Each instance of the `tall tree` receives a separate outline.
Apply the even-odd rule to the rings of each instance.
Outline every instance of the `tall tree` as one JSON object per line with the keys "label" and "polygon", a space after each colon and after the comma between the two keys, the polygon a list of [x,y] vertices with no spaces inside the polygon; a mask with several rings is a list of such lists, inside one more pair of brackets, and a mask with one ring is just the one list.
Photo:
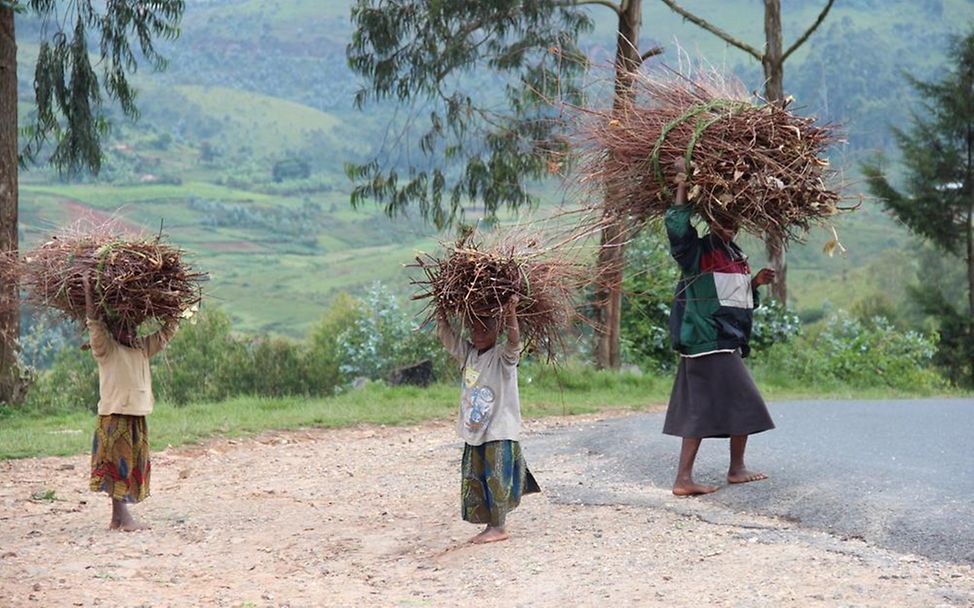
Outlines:
{"label": "tall tree", "polygon": [[[780,0],[764,0],[765,13],[764,17],[765,43],[763,51],[737,38],[710,22],[688,11],[672,0],[660,0],[665,4],[687,20],[751,55],[761,63],[765,78],[765,100],[770,103],[782,103],[785,98],[784,91],[784,63],[812,34],[826,18],[835,0],[828,0],[816,19],[807,30],[786,49],[783,48]],[[775,272],[775,280],[771,287],[773,296],[783,303],[787,302],[787,268],[785,252],[785,243],[775,239],[769,239],[766,244],[769,261]]]}
{"label": "tall tree", "polygon": [[[413,205],[439,228],[462,220],[464,205],[473,200],[481,203],[488,218],[504,207],[515,209],[530,207],[536,202],[528,186],[556,170],[567,143],[559,135],[559,120],[551,99],[580,103],[583,95],[576,82],[587,62],[578,45],[579,34],[591,29],[591,21],[582,9],[586,4],[611,9],[619,19],[616,60],[615,107],[631,99],[631,74],[645,58],[661,51],[657,48],[641,55],[638,49],[641,3],[637,0],[491,0],[479,2],[429,2],[421,0],[358,0],[351,11],[356,33],[347,49],[348,64],[368,82],[355,98],[358,105],[389,99],[420,104],[429,124],[417,137],[421,156],[409,156],[408,144],[382,151],[369,163],[345,166],[348,174],[357,183],[350,200],[356,206],[370,200],[382,205],[389,216],[404,213]],[[603,232],[600,259],[606,282],[594,300],[600,337],[596,347],[598,365],[617,368],[621,293],[621,272],[624,226],[616,221]]]}
{"label": "tall tree", "polygon": [[[942,336],[942,340],[966,339],[967,365],[974,366],[974,293],[974,29],[965,37],[952,39],[949,53],[950,65],[945,75],[939,80],[924,81],[907,76],[922,100],[920,110],[912,112],[911,124],[908,129],[893,128],[905,171],[905,193],[893,188],[878,161],[864,164],[863,169],[870,190],[887,209],[915,233],[927,239],[941,251],[963,258],[966,262],[968,306],[966,336]],[[935,307],[945,310],[945,301]],[[928,290],[933,285],[927,284],[923,289]]]}
{"label": "tall tree", "polygon": [[[15,251],[18,246],[18,159],[29,163],[42,155],[61,172],[72,173],[88,170],[97,174],[101,163],[101,141],[109,129],[102,93],[118,104],[127,117],[137,118],[136,92],[128,83],[128,76],[136,71],[141,56],[157,69],[164,68],[165,60],[153,47],[157,39],[175,39],[184,6],[184,0],[0,0],[0,252]],[[17,40],[15,33],[15,14],[28,15],[41,21],[41,39],[34,74],[35,111],[33,121],[23,129],[27,140],[22,151],[18,149]],[[0,373],[0,402],[12,402],[21,390],[16,355],[16,342],[19,332],[19,312],[16,306],[17,294],[14,285],[2,285],[0,289]],[[100,43],[96,52],[89,48],[89,36],[97,37]],[[101,68],[100,78],[91,62],[93,51]],[[134,48],[130,38],[138,42]]]}
{"label": "tall tree", "polygon": [[[17,80],[16,47],[14,13],[11,7],[0,4],[0,252],[16,250],[18,245],[18,191],[17,170],[18,164],[17,141]],[[20,386],[20,375],[17,360],[16,342],[19,332],[19,311],[16,303],[18,298],[17,285],[13,282],[0,283],[0,403],[19,400]]]}

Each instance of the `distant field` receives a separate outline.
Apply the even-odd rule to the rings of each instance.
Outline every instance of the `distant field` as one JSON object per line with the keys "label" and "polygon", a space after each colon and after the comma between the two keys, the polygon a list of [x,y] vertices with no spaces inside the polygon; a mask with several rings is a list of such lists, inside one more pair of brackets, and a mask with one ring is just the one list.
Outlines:
{"label": "distant field", "polygon": [[[349,1],[315,0],[213,0],[188,3],[180,39],[162,45],[175,60],[164,75],[141,69],[134,80],[140,90],[141,121],[133,124],[114,115],[115,127],[106,144],[106,167],[100,179],[68,184],[40,166],[21,176],[21,220],[26,244],[35,243],[56,228],[92,210],[100,221],[115,216],[124,224],[156,233],[160,226],[211,275],[210,299],[228,310],[241,331],[301,335],[340,290],[360,291],[373,281],[384,281],[404,293],[409,283],[401,265],[412,260],[417,250],[436,248],[436,231],[414,219],[386,219],[377,208],[350,209],[343,162],[365,158],[390,133],[384,128],[393,118],[391,104],[358,111],[351,101],[359,80],[345,66],[344,49],[350,38]],[[818,230],[788,252],[792,305],[800,310],[846,307],[882,294],[898,304],[915,273],[907,232],[869,204],[835,224],[848,253],[830,258],[821,251],[832,232]],[[940,19],[921,18],[931,3],[850,1],[837,3],[823,29],[848,21],[858,28],[868,28],[887,44],[890,57],[911,44],[903,32],[928,31],[936,40],[974,20],[971,2],[944,0]],[[645,2],[641,45],[662,44],[667,48],[666,63],[677,63],[676,48],[718,66],[745,66],[759,77],[760,67],[746,55],[685,22],[660,3]],[[763,39],[761,3],[742,0],[722,2],[686,0],[685,6],[756,46]],[[615,24],[605,7],[590,6],[597,29],[584,40],[597,62],[611,59]],[[293,156],[307,160],[313,170],[305,191],[270,182],[273,162]],[[784,2],[785,39],[787,44],[812,21],[825,1]],[[21,119],[29,114],[31,62],[36,55],[36,41],[19,39]],[[786,65],[786,84],[802,70],[807,45]],[[758,241],[743,240],[754,266],[764,263],[763,247]],[[833,161],[855,174],[854,160],[839,149]],[[918,64],[941,62],[939,51],[922,54]],[[543,185],[546,200],[557,198],[557,186]],[[163,178],[168,184],[142,183]],[[319,211],[301,215],[309,206]]]}

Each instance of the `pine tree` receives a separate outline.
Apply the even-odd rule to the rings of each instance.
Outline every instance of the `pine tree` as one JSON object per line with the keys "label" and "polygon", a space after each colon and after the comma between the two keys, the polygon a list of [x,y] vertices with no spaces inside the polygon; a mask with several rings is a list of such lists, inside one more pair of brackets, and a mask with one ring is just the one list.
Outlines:
{"label": "pine tree", "polygon": [[925,238],[942,252],[965,259],[966,265],[968,308],[966,314],[959,312],[933,288],[933,279],[917,292],[928,312],[939,317],[941,322],[941,354],[952,353],[944,363],[967,370],[968,381],[974,381],[970,371],[974,366],[974,29],[966,37],[952,39],[949,52],[949,65],[942,79],[926,81],[908,76],[910,82],[923,100],[920,108],[912,112],[911,124],[906,129],[894,128],[893,132],[900,151],[904,175],[903,192],[892,185],[883,170],[881,161],[865,163],[863,169],[870,190],[890,212],[916,234]]}

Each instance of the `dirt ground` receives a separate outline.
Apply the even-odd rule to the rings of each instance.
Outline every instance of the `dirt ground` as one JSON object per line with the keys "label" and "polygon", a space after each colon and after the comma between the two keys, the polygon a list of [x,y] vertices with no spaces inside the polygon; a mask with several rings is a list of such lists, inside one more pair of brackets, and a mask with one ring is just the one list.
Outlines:
{"label": "dirt ground", "polygon": [[[564,454],[528,461],[546,493],[528,496],[509,519],[510,541],[477,547],[464,542],[480,529],[459,519],[459,445],[448,422],[409,428],[366,427],[269,433],[247,440],[213,440],[202,446],[154,451],[152,496],[134,510],[154,528],[140,533],[108,532],[108,498],[87,492],[87,456],[0,462],[0,607],[29,606],[555,606],[931,606],[974,606],[974,573],[970,567],[899,554],[760,516],[720,513],[704,500],[672,498],[667,488],[629,486],[612,489],[620,494],[643,493],[661,501],[663,508],[570,504],[559,499],[558,488],[577,483],[583,455]],[[558,432],[597,421],[598,416],[529,420],[522,440],[529,458],[532,434]],[[31,498],[53,489],[58,500]]]}

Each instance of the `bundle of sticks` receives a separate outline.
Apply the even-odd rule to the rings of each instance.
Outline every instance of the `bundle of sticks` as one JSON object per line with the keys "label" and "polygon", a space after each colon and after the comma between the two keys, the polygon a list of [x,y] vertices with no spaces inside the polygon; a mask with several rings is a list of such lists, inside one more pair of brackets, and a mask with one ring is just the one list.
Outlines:
{"label": "bundle of sticks", "polygon": [[103,318],[111,325],[136,327],[151,318],[163,324],[177,321],[201,301],[201,283],[207,275],[195,271],[186,263],[182,251],[163,242],[160,237],[144,238],[122,237],[106,227],[84,231],[66,230],[52,237],[49,241],[27,253],[19,262],[17,273],[29,302],[58,310],[73,318],[82,319],[86,316],[83,277],[87,276],[92,290],[95,304]]}
{"label": "bundle of sticks", "polygon": [[[829,145],[840,141],[832,128],[790,112],[787,104],[754,103],[740,84],[712,75],[694,80],[670,73],[640,73],[635,77],[636,102],[614,109],[584,111],[579,129],[580,168],[582,181],[594,189],[612,214],[640,221],[661,217],[673,201],[673,188],[680,172],[688,179],[688,201],[702,217],[724,223],[731,218],[752,235],[782,241],[801,238],[811,226],[839,212],[840,195],[827,185],[832,175],[824,154]],[[675,167],[676,159],[683,159],[682,172]]]}
{"label": "bundle of sticks", "polygon": [[424,271],[420,277],[411,281],[421,289],[412,299],[428,301],[426,322],[433,321],[441,314],[466,326],[470,325],[476,318],[499,317],[514,295],[518,298],[516,309],[522,340],[528,348],[545,353],[549,360],[555,358],[563,331],[577,315],[575,298],[578,288],[586,282],[587,269],[566,249],[544,244],[540,237],[515,230],[497,236],[489,243],[476,240],[471,232],[463,235],[451,246],[446,246],[443,257],[426,254],[417,257],[414,266]]}

